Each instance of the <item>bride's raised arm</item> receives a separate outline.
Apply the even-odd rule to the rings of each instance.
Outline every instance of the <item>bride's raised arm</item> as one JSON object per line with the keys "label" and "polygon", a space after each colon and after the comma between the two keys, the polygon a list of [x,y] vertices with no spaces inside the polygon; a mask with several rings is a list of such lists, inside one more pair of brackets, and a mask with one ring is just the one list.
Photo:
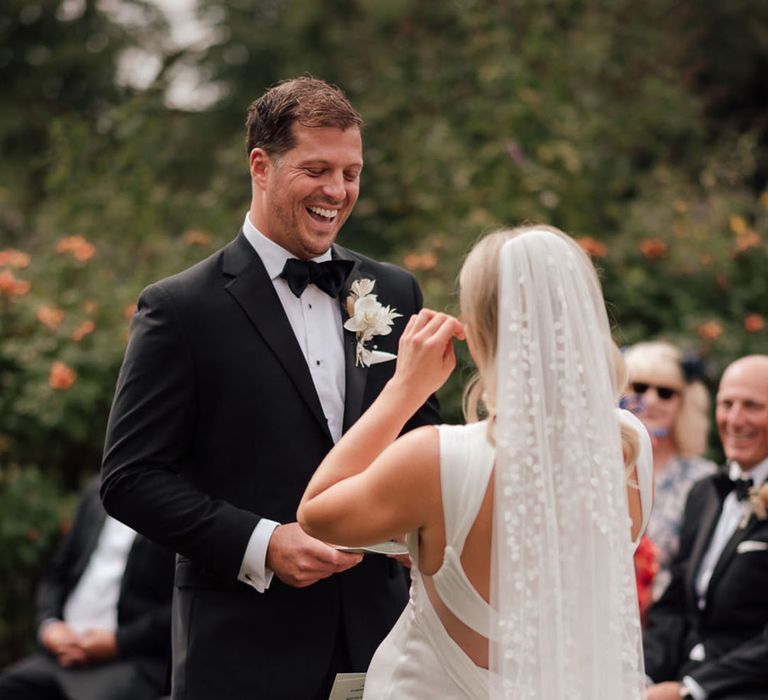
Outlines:
{"label": "bride's raised arm", "polygon": [[462,323],[450,316],[425,309],[410,319],[400,340],[395,374],[373,404],[327,455],[308,484],[297,513],[298,522],[307,533],[326,542],[355,546],[369,544],[403,533],[421,525],[440,504],[438,439],[435,427],[422,427],[397,439],[406,422],[425,400],[444,383],[455,367],[452,338],[464,338]]}

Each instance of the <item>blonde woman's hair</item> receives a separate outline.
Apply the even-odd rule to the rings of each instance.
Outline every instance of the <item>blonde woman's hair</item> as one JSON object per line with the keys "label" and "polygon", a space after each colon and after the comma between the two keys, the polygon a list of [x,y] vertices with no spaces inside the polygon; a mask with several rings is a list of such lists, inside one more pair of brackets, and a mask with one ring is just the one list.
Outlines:
{"label": "blonde woman's hair", "polygon": [[[486,235],[477,242],[466,258],[459,275],[459,298],[461,314],[477,365],[478,373],[467,385],[464,394],[463,406],[465,418],[468,422],[475,422],[486,416],[489,421],[489,438],[493,440],[492,429],[496,412],[498,325],[499,261],[502,247],[508,240],[534,229],[549,231],[569,242],[584,266],[589,270],[593,285],[600,289],[599,279],[589,257],[575,241],[555,227],[538,224],[498,230]],[[627,385],[627,372],[620,351],[611,339],[610,364],[614,369],[613,381],[617,401]],[[621,423],[621,436],[628,472],[633,469],[639,450],[639,439],[634,429]]]}
{"label": "blonde woman's hair", "polygon": [[672,427],[672,438],[679,454],[685,457],[700,456],[706,451],[709,426],[709,410],[710,402],[709,393],[701,380],[687,381],[682,366],[682,354],[679,348],[665,340],[636,343],[625,352],[624,358],[629,374],[630,381],[646,382],[652,384],[658,384],[679,390],[681,398],[681,405]]}

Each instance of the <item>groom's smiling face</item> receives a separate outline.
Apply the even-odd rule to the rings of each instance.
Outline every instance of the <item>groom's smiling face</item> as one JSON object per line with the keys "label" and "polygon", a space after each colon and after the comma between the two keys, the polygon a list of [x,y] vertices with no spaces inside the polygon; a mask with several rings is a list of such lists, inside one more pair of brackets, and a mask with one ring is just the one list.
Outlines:
{"label": "groom's smiling face", "polygon": [[363,166],[361,132],[355,127],[344,130],[331,127],[312,128],[294,125],[295,146],[280,155],[270,157],[260,149],[254,149],[249,157],[253,186],[253,201],[250,214],[252,223],[265,235],[300,259],[309,259],[324,254],[335,240],[339,230],[350,214],[358,198],[360,174]]}

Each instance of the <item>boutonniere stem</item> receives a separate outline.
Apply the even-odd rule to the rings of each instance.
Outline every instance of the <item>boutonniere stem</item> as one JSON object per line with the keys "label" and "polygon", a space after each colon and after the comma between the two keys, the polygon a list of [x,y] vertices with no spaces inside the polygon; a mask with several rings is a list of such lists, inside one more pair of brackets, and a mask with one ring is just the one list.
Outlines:
{"label": "boutonniere stem", "polygon": [[370,366],[374,356],[374,351],[365,346],[376,336],[390,335],[394,319],[402,316],[390,307],[382,305],[378,300],[376,295],[371,293],[375,285],[375,281],[363,278],[352,283],[349,296],[346,301],[346,308],[350,317],[344,324],[345,329],[356,333],[357,342],[356,351],[356,366]]}

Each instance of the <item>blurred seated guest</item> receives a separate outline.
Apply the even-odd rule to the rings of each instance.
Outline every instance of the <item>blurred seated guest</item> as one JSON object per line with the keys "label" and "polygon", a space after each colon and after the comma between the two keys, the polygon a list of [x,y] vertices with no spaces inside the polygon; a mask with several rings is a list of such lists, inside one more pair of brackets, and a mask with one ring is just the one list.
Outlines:
{"label": "blurred seated guest", "polygon": [[649,607],[643,641],[647,676],[656,683],[648,688],[647,700],[674,700],[685,696],[700,700],[768,700],[768,483],[768,355],[754,355],[737,360],[726,369],[717,394],[716,423],[727,460],[727,468],[696,483],[690,491],[683,516],[679,551],[673,562],[671,582],[660,599]]}
{"label": "blurred seated guest", "polygon": [[170,653],[170,611],[173,586],[174,554],[147,540],[105,513],[98,494],[98,482],[94,481],[86,489],[79,505],[70,531],[60,545],[39,587],[37,598],[38,639],[41,649],[4,670],[0,677],[0,699],[5,700],[154,700],[164,692]]}
{"label": "blurred seated guest", "polygon": [[678,548],[681,519],[686,498],[694,482],[715,472],[716,464],[700,456],[706,451],[709,422],[709,394],[701,379],[702,374],[696,362],[684,362],[680,350],[668,342],[654,341],[635,344],[626,351],[625,357],[630,383],[628,408],[634,412],[647,428],[652,440],[655,493],[653,509],[646,534],[656,546],[658,570],[653,582],[652,599],[657,600],[670,580],[670,563]]}

